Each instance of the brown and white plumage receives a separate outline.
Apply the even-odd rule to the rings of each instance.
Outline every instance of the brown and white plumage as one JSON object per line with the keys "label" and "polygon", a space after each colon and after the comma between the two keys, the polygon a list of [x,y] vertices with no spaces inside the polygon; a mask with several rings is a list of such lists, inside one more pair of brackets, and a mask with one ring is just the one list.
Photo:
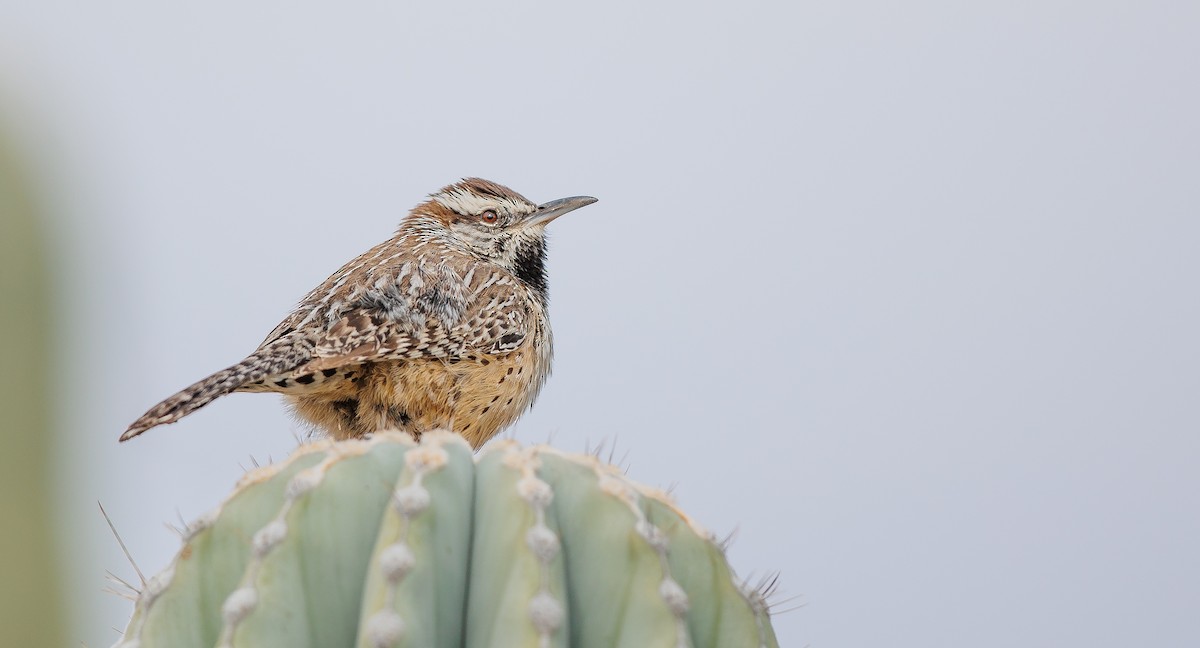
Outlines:
{"label": "brown and white plumage", "polygon": [[596,201],[588,196],[565,199],[538,206],[506,187],[474,177],[444,188],[412,210],[392,238],[353,259],[307,295],[250,357],[167,398],[133,423],[120,439],[126,440],[158,425],[170,423],[232,391],[283,393],[299,415],[338,438],[360,436],[381,429],[398,428],[418,435],[427,429],[448,428],[462,433],[477,447],[512,422],[534,401],[550,370],[552,339],[546,311],[545,225],[559,215]]}

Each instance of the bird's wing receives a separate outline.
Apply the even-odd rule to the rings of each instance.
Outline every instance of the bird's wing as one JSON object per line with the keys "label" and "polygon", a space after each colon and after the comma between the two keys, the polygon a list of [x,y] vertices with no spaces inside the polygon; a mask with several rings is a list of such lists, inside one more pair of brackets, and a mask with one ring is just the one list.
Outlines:
{"label": "bird's wing", "polygon": [[344,306],[341,315],[315,337],[312,360],[290,372],[294,376],[331,368],[385,360],[416,359],[454,359],[478,353],[496,355],[507,353],[519,347],[529,333],[532,320],[530,299],[525,289],[507,273],[496,272],[482,278],[470,272],[465,278],[445,266],[404,274],[400,280],[383,283],[383,288],[364,291]]}
{"label": "bird's wing", "polygon": [[284,337],[297,331],[310,331],[337,320],[347,309],[343,307],[354,290],[356,273],[361,273],[363,269],[375,263],[385,250],[395,245],[395,240],[389,240],[373,247],[349,261],[303,297],[291,313],[270,332],[260,345],[261,349]]}

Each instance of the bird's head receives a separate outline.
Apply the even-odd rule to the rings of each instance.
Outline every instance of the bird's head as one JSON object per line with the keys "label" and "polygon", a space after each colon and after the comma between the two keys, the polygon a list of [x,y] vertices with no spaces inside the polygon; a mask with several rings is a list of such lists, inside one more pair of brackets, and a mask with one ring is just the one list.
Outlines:
{"label": "bird's head", "polygon": [[531,288],[544,296],[547,288],[545,270],[546,243],[545,226],[561,215],[595,202],[596,198],[581,196],[561,199],[538,205],[505,186],[477,178],[469,178],[446,187],[430,195],[430,200],[414,209],[414,216],[432,218],[446,229],[450,243],[469,253],[482,257],[507,269]]}

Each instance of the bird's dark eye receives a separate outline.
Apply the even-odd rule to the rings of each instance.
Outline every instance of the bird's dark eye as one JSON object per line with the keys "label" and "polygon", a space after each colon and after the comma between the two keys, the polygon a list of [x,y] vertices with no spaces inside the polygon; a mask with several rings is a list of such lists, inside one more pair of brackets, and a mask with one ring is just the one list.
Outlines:
{"label": "bird's dark eye", "polygon": [[496,212],[492,210],[488,210],[483,212],[480,216],[481,221],[488,224],[495,224],[498,220],[498,216]]}

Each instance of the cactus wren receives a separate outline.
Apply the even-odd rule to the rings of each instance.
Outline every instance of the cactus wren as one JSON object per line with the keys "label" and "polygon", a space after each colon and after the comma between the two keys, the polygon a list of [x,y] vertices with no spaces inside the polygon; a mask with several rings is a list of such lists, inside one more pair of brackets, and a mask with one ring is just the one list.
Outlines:
{"label": "cactus wren", "polygon": [[249,357],[194,384],[151,408],[119,438],[124,442],[155,426],[174,422],[223,395],[236,391],[282,393],[300,416],[337,439],[355,437],[392,427],[418,436],[424,431],[443,427],[460,433],[476,448],[517,419],[533,402],[551,369],[552,339],[547,313],[546,225],[559,216],[597,201],[585,196],[560,199],[538,206],[508,188],[486,180],[469,178],[441,189],[411,211],[393,237],[349,262],[306,296]]}

